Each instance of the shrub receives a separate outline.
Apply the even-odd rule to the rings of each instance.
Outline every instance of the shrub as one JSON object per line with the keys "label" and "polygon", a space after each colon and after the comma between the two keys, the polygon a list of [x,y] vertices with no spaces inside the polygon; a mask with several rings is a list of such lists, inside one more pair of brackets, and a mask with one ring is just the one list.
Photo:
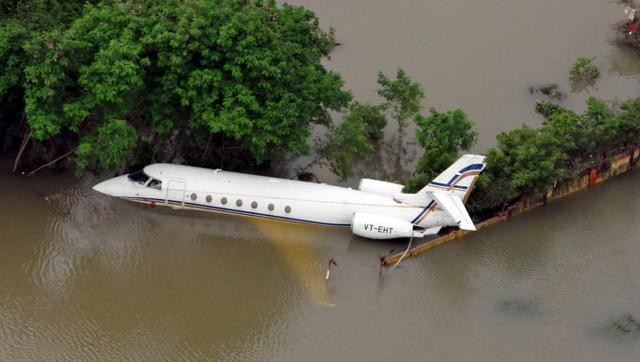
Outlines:
{"label": "shrub", "polygon": [[590,83],[595,81],[600,75],[600,71],[597,66],[592,63],[593,59],[583,57],[579,57],[573,65],[570,71],[570,77],[571,81],[576,82],[583,82]]}

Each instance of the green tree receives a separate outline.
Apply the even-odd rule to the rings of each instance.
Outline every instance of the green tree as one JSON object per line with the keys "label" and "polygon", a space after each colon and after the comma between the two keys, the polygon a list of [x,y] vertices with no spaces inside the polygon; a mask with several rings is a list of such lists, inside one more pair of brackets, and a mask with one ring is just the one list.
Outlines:
{"label": "green tree", "polygon": [[[130,124],[123,120],[109,120],[96,129],[93,133],[84,137],[80,142],[76,151],[78,168],[78,172],[83,173],[88,164],[98,163],[105,168],[110,168],[117,167],[122,165],[122,161],[135,147],[137,140],[137,134],[134,128]],[[93,160],[95,156],[99,160]]]}
{"label": "green tree", "polygon": [[364,104],[354,101],[349,108],[349,112],[344,121],[361,123],[364,128],[364,133],[366,137],[375,143],[381,141],[384,137],[384,133],[383,131],[387,124],[387,120],[384,114],[383,107],[378,105]]}
{"label": "green tree", "polygon": [[593,64],[593,59],[588,58],[584,57],[579,57],[576,61],[572,66],[570,72],[570,78],[572,82],[577,82],[592,83],[600,76],[600,71],[597,66]]}
{"label": "green tree", "polygon": [[[189,2],[132,0],[121,2],[104,1],[96,5],[88,4],[83,7],[81,15],[64,27],[32,32],[21,45],[29,61],[23,66],[25,113],[34,142],[57,141],[68,148],[83,144],[76,154],[80,169],[113,168],[113,157],[101,155],[107,149],[93,146],[89,155],[87,141],[116,120],[125,121],[137,135],[137,150],[150,148],[157,159],[168,160],[181,153],[191,163],[222,165],[245,154],[251,154],[250,164],[265,162],[276,151],[286,150],[295,156],[308,152],[307,139],[313,125],[331,125],[330,111],[343,109],[352,97],[342,89],[343,83],[338,74],[326,70],[320,61],[329,54],[334,44],[333,34],[319,29],[318,20],[312,12],[301,7],[260,0],[247,1],[219,0]],[[186,150],[215,148],[223,144],[226,152],[209,152],[217,158],[206,159],[207,151],[196,155]],[[129,154],[119,152],[121,165],[132,151],[125,147]],[[13,71],[12,77],[19,76],[19,71]],[[4,56],[0,64],[8,62]]]}
{"label": "green tree", "polygon": [[424,91],[422,87],[419,83],[413,82],[403,69],[398,69],[396,73],[396,79],[391,79],[381,72],[378,73],[377,82],[379,86],[378,95],[384,99],[383,108],[391,113],[391,116],[397,121],[400,137],[402,135],[409,121],[415,118],[421,108],[421,103],[425,97]]}
{"label": "green tree", "polygon": [[619,116],[620,122],[620,132],[622,136],[620,141],[622,141],[627,149],[632,149],[640,147],[640,99],[636,98],[625,102],[620,105],[621,113]]}
{"label": "green tree", "polygon": [[81,1],[47,0],[4,0],[0,2],[0,22],[3,19],[10,19],[18,21],[24,26],[29,29],[39,31],[45,31],[64,26],[77,17],[81,13],[84,3],[96,2],[85,0]]}
{"label": "green tree", "polygon": [[478,180],[475,191],[471,195],[470,203],[472,210],[477,211],[503,208],[508,203],[519,197],[526,196],[540,197],[548,192],[556,182],[564,180],[568,174],[565,149],[561,139],[547,129],[533,129],[525,126],[506,132],[501,133],[497,136],[498,144],[496,148],[490,149],[487,153],[487,167]]}
{"label": "green tree", "polygon": [[407,180],[406,190],[415,192],[454,162],[461,151],[469,151],[475,144],[477,137],[473,122],[468,117],[465,112],[459,109],[447,111],[443,113],[438,112],[435,108],[431,108],[429,117],[417,115],[416,120],[417,126],[416,137],[418,144],[425,150],[418,162],[413,179]]}
{"label": "green tree", "polygon": [[379,145],[384,136],[383,130],[387,123],[382,107],[353,102],[339,125],[335,127],[331,127],[320,141],[316,145],[316,151],[317,157],[303,169],[299,170],[298,174],[304,176],[307,170],[313,165],[322,164],[328,166],[330,170],[344,180],[353,175],[353,170],[356,162],[368,159]]}

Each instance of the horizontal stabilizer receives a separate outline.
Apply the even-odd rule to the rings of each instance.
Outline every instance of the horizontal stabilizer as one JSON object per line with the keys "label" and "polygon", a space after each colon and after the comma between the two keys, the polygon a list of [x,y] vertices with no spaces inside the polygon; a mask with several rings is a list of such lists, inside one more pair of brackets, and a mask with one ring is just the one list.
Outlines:
{"label": "horizontal stabilizer", "polygon": [[448,191],[439,191],[435,192],[429,192],[429,193],[437,203],[458,225],[460,229],[466,230],[475,231],[476,229],[461,199],[455,193]]}

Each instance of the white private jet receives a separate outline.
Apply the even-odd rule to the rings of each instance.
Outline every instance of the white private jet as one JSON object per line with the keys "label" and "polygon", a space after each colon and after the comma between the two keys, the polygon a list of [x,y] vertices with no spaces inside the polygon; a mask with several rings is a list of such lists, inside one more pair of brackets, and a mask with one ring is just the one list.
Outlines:
{"label": "white private jet", "polygon": [[483,155],[464,155],[416,194],[402,193],[403,185],[370,179],[361,179],[358,190],[323,184],[283,179],[171,164],[152,164],[139,171],[110,179],[95,185],[93,189],[104,194],[154,206],[165,206],[177,209],[190,209],[234,214],[278,220],[338,227],[350,227],[354,234],[370,239],[386,239],[406,237],[421,237],[437,233],[444,226],[456,226],[466,230],[475,230],[474,225],[463,203],[467,198],[478,176],[485,166]]}

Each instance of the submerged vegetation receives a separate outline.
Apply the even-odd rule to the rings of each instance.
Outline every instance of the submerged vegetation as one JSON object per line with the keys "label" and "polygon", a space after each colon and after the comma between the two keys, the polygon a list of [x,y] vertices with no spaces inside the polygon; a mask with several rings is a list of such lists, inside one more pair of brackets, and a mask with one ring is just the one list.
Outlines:
{"label": "submerged vegetation", "polygon": [[562,91],[557,83],[547,83],[549,84],[533,85],[529,87],[529,93],[532,95],[542,95],[549,98],[560,101],[566,97],[566,93]]}
{"label": "submerged vegetation", "polygon": [[600,71],[598,67],[593,64],[593,59],[583,57],[579,57],[576,62],[572,66],[570,72],[570,81],[577,83],[593,83],[600,75]]}
{"label": "submerged vegetation", "polygon": [[636,320],[631,314],[626,313],[616,320],[612,322],[611,326],[617,331],[626,335],[640,335],[640,321]]}

